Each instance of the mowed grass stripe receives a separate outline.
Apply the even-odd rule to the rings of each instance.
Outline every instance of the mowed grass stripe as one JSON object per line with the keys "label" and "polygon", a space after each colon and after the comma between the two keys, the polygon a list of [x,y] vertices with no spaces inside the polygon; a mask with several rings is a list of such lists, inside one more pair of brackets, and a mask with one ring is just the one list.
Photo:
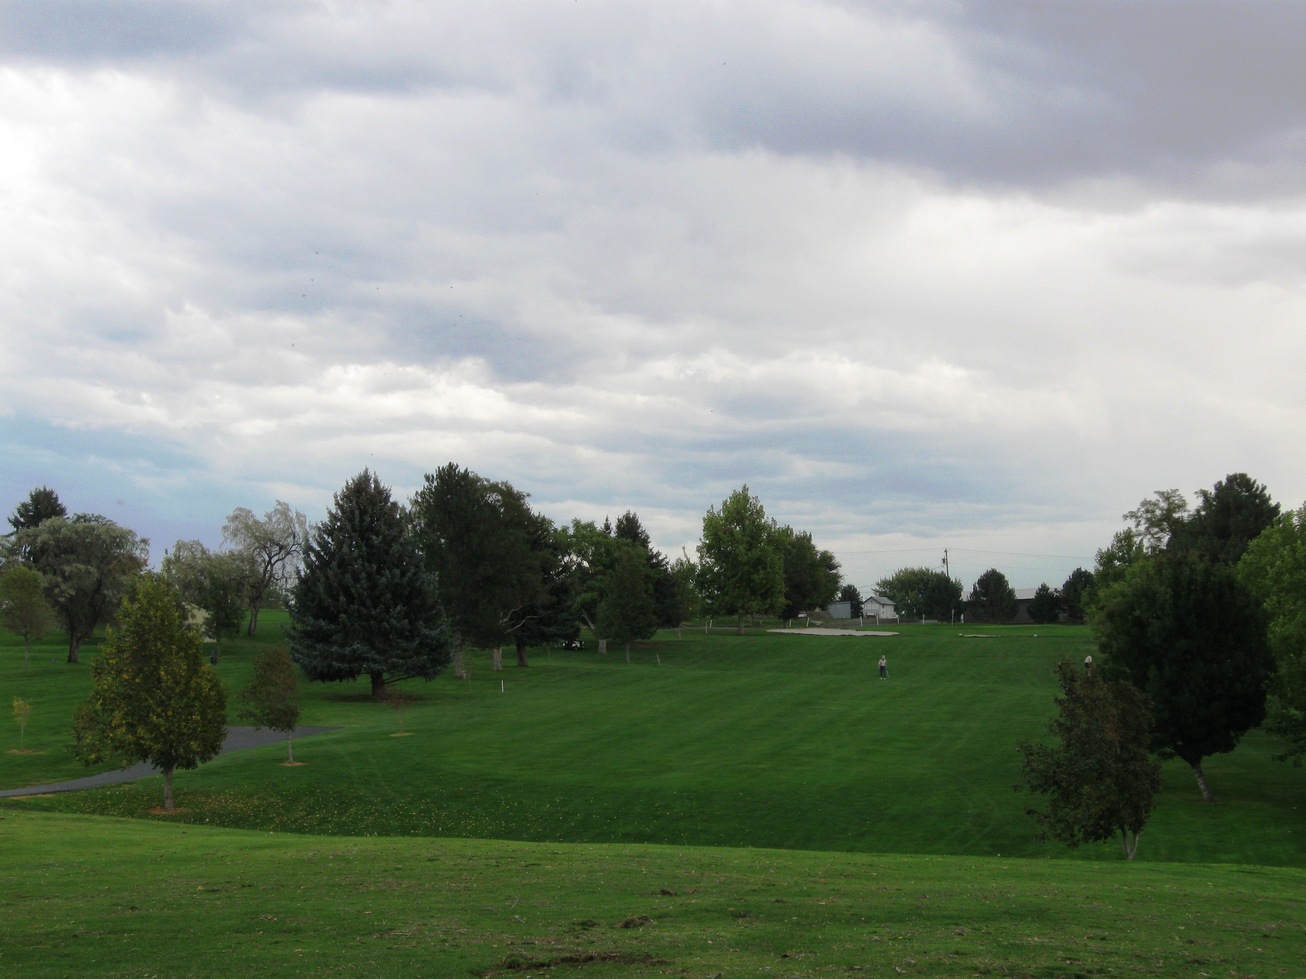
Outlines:
{"label": "mowed grass stripe", "polygon": [[[298,745],[299,768],[283,768],[284,748],[230,755],[177,777],[181,820],[308,833],[498,837],[515,839],[776,847],[878,852],[1118,858],[1113,843],[1072,852],[1035,840],[1028,797],[1012,790],[1020,775],[1016,741],[1040,738],[1056,692],[1052,665],[1063,655],[1078,661],[1094,647],[1084,629],[992,630],[997,639],[962,639],[963,626],[910,626],[888,639],[687,632],[634,648],[630,665],[619,651],[534,651],[531,668],[492,673],[484,653],[471,654],[472,679],[404,684],[413,699],[401,715],[367,699],[366,684],[304,685],[304,724],[342,726],[342,730]],[[1140,859],[1219,860],[1297,866],[1306,863],[1300,770],[1270,762],[1267,741],[1255,734],[1238,753],[1211,760],[1217,806],[1195,805],[1191,777],[1182,765],[1169,764],[1160,808],[1145,836]],[[88,682],[85,669],[53,664],[38,670],[38,679],[61,697],[53,706],[32,698],[48,752],[39,763],[0,755],[0,775],[15,784],[18,771],[80,772],[62,756],[74,697],[66,688]],[[141,816],[158,804],[157,780],[135,786],[9,805]],[[233,690],[244,682],[254,645],[229,642],[218,667]],[[889,655],[891,678],[881,682],[875,665],[882,651]],[[277,635],[277,615],[266,615],[261,642]]]}

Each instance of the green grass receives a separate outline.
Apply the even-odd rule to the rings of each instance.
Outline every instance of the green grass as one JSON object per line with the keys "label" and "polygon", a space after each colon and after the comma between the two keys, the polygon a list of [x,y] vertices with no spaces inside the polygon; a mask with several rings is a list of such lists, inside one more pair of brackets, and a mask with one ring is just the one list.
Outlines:
{"label": "green grass", "polygon": [[[406,737],[395,737],[400,719],[389,707],[368,701],[366,684],[304,684],[304,724],[341,728],[297,745],[299,768],[286,768],[283,747],[229,755],[176,778],[180,819],[239,828],[342,835],[449,836],[567,842],[649,843],[894,853],[1065,857],[1068,850],[1036,840],[1019,782],[1017,740],[1040,737],[1056,691],[1052,666],[1063,655],[1079,661],[1092,643],[1084,629],[1005,629],[994,639],[960,639],[957,627],[914,627],[891,639],[684,632],[636,650],[631,665],[618,653],[535,651],[530,668],[490,672],[487,657],[474,656],[470,682],[445,677],[404,685],[413,699],[402,717]],[[1306,866],[1302,771],[1270,761],[1268,743],[1255,732],[1237,752],[1209,760],[1208,771],[1218,802],[1204,806],[1184,765],[1170,763],[1157,812],[1143,839],[1139,859]],[[41,659],[25,672],[9,656],[6,683],[20,676],[34,709],[26,741],[45,755],[0,755],[0,788],[70,777],[85,771],[67,754],[68,717],[88,682],[89,668]],[[25,808],[142,817],[159,804],[159,781],[151,779],[121,787],[7,803]],[[228,643],[219,667],[232,690],[244,683],[255,643]],[[1107,843],[1073,853],[1080,858],[1115,859],[1119,848]],[[265,613],[259,642],[275,640],[282,616]],[[879,681],[875,664],[882,651],[890,656],[891,680]]]}
{"label": "green grass", "polygon": [[[1303,771],[1270,760],[1270,744],[1259,732],[1206,766],[1218,802],[1205,806],[1186,767],[1172,762],[1136,862],[1127,865],[1113,843],[1073,850],[1037,841],[1018,782],[1017,740],[1040,738],[1056,692],[1053,664],[1064,655],[1077,662],[1093,647],[1084,629],[994,629],[994,639],[960,639],[958,626],[909,626],[891,640],[688,632],[637,648],[631,665],[619,653],[533,651],[531,668],[490,672],[487,654],[472,656],[473,679],[404,684],[411,701],[402,716],[368,699],[367,684],[302,685],[305,724],[340,729],[296,744],[297,767],[284,767],[284,746],[232,754],[175,777],[179,814],[158,816],[159,779],[90,792],[0,801],[0,898],[6,922],[0,972],[29,975],[313,975],[332,968],[349,974],[654,976],[991,975],[1302,975],[1306,845]],[[13,719],[0,737],[0,788],[85,775],[68,751],[70,713],[87,692],[94,645],[71,667],[58,643],[36,649],[28,669],[14,638],[0,635],[0,703],[19,695],[33,705],[22,755]],[[225,644],[219,669],[232,692],[245,683],[255,648],[277,639],[284,615],[265,613],[258,639]],[[892,679],[877,679],[879,653],[888,652]]]}
{"label": "green grass", "polygon": [[306,975],[815,977],[859,975],[958,976],[1301,976],[1306,953],[1303,907],[1306,872],[1234,866],[1154,865],[639,846],[309,837],[52,814],[2,813],[0,828],[8,845],[0,849],[6,941],[0,945],[0,971],[13,976],[302,976]]}

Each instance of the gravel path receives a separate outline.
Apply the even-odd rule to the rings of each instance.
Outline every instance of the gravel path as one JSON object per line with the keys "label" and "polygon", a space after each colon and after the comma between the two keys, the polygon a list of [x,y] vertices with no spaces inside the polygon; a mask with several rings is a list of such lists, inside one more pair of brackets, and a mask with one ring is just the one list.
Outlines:
{"label": "gravel path", "polygon": [[[88,789],[128,782],[159,773],[150,763],[139,763],[127,768],[108,771],[85,777],[61,782],[0,791],[0,798],[26,796]],[[220,753],[284,743],[287,739],[285,733],[264,728],[237,726],[228,728],[227,736]],[[302,737],[338,730],[336,727],[300,727],[295,730],[293,739],[298,740]]]}

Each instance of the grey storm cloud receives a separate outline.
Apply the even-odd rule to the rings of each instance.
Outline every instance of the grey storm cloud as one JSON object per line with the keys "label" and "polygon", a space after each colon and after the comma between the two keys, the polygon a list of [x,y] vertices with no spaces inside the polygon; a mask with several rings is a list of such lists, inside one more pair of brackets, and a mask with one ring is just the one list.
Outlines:
{"label": "grey storm cloud", "polygon": [[1306,7],[1277,3],[630,2],[84,2],[0,3],[0,213],[2,422],[11,496],[50,481],[80,510],[124,504],[124,521],[161,520],[153,538],[212,536],[230,509],[284,497],[311,511],[364,464],[405,492],[448,459],[520,485],[555,520],[639,511],[665,550],[693,545],[703,511],[746,481],[781,522],[803,526],[839,555],[858,585],[949,546],[983,567],[1007,560],[1029,586],[1088,562],[1136,500],[1162,485],[1192,490],[1244,468],[1292,506],[1306,493],[1306,471],[1280,447],[1306,433],[1298,389],[1306,232],[1302,159]]}

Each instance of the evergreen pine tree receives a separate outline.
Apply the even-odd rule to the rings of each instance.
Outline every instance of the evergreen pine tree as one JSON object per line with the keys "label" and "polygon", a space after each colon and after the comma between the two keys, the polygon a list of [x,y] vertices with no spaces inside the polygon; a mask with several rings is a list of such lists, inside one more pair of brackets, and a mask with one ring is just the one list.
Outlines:
{"label": "evergreen pine tree", "polygon": [[316,529],[306,549],[303,568],[292,592],[291,625],[285,632],[293,657],[311,681],[347,681],[369,676],[374,699],[384,697],[387,684],[411,678],[432,679],[446,669],[451,660],[451,645],[437,596],[435,574],[426,570],[407,515],[372,472],[364,470],[335,495],[333,509]]}

